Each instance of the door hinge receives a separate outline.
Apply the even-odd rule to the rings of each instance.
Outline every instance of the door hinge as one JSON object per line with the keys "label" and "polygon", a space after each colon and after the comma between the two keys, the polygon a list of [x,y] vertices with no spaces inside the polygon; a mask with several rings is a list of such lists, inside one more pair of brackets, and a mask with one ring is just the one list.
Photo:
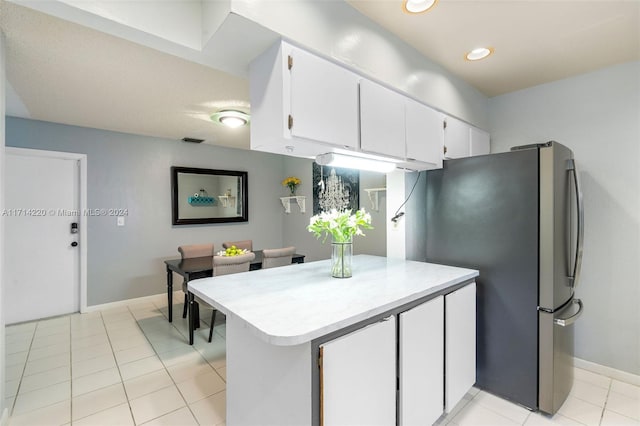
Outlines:
{"label": "door hinge", "polygon": [[288,70],[291,70],[293,65],[293,59],[291,55],[288,55]]}
{"label": "door hinge", "polygon": [[293,119],[292,115],[288,115],[288,129],[292,129],[293,125]]}
{"label": "door hinge", "polygon": [[443,153],[446,154],[447,152],[447,147],[445,146],[443,146]]}
{"label": "door hinge", "polygon": [[443,129],[446,129],[447,127],[447,121],[445,120],[443,120]]}

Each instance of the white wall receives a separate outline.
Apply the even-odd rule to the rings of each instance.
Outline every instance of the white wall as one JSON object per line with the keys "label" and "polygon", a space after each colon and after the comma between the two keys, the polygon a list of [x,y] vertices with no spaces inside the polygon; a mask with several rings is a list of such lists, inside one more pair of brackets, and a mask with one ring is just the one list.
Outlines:
{"label": "white wall", "polygon": [[[8,413],[6,405],[5,392],[5,336],[4,293],[4,249],[5,245],[4,238],[4,217],[0,215],[0,414],[0,422],[4,423],[5,417]],[[5,84],[6,80],[5,73],[5,43],[4,34],[0,31],[0,212],[4,209],[4,180],[5,134]]]}
{"label": "white wall", "polygon": [[516,145],[556,140],[573,150],[582,183],[585,202],[585,236],[582,281],[577,289],[577,296],[585,302],[585,313],[576,325],[576,357],[636,374],[640,374],[640,281],[638,270],[640,258],[640,61],[610,67],[594,72],[489,99],[491,143],[493,152],[503,152]]}

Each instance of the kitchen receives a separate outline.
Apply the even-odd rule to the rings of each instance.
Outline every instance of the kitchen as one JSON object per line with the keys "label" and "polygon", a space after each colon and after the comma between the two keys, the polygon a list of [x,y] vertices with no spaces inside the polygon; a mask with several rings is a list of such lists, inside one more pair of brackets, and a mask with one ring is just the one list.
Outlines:
{"label": "kitchen", "polygon": [[[608,68],[571,79],[487,99],[464,87],[458,91],[451,87],[434,90],[434,104],[443,110],[490,130],[493,152],[507,151],[511,146],[552,139],[567,143],[574,151],[578,164],[582,166],[587,216],[584,267],[581,295],[585,299],[604,303],[594,311],[587,310],[576,330],[576,357],[637,375],[637,320],[633,306],[637,305],[637,282],[631,269],[637,258],[637,210],[630,206],[637,205],[637,114],[637,99],[631,96],[637,64],[631,63]],[[96,241],[90,245],[94,251],[101,242],[109,245],[95,265],[89,304],[96,305],[160,292],[156,283],[163,280],[162,269],[147,257],[160,258],[169,256],[184,238],[201,238],[198,229],[185,230],[182,236],[166,231],[164,238],[143,234],[132,236],[137,224],[131,219],[128,228],[132,238],[123,234],[107,236],[114,231],[110,223],[96,222],[88,235]],[[73,128],[41,122],[10,118],[7,122],[7,145],[46,148],[48,144],[37,135],[46,134],[52,138],[48,149],[77,152],[81,149],[72,143],[73,138],[86,140],[92,155],[110,159],[114,154],[99,146],[99,138],[120,154],[111,167],[122,170],[119,178],[112,174],[109,183],[127,195],[127,180],[136,181],[135,163],[140,162],[159,165],[153,179],[164,180],[171,161],[153,140],[135,136]],[[308,160],[284,159],[252,153],[238,153],[220,148],[236,165],[248,160],[265,172],[261,179],[272,183],[251,182],[254,208],[271,204],[279,194],[279,183],[283,176],[296,175],[307,183],[312,182]],[[304,230],[309,218],[299,214],[282,215],[281,206],[276,205],[271,209],[256,210],[252,217],[264,216],[271,223],[282,224],[280,229],[258,230],[259,224],[249,221],[250,233],[257,233],[263,241],[281,241],[294,244],[314,259],[326,257],[323,246]],[[145,223],[159,230],[169,223],[164,210],[155,206],[168,206],[166,184],[145,189],[158,197],[149,201],[149,213],[145,213]],[[131,243],[140,245],[136,251],[148,255],[131,259],[133,263],[145,265],[146,273],[136,275],[132,266],[123,276],[108,267],[118,262],[117,250]],[[344,15],[359,22],[364,19],[348,6],[335,4]],[[325,42],[303,39],[311,36],[306,31],[297,38],[321,52]],[[192,161],[186,148],[177,148],[161,140],[160,145],[170,151],[177,149],[185,161]],[[380,40],[378,46],[361,52],[389,52],[394,50]],[[363,58],[369,68],[383,74],[385,68],[374,67],[379,58]],[[105,169],[95,176],[95,191],[99,191],[102,176],[109,176],[106,164]],[[413,250],[418,251],[420,242],[407,238],[408,258]],[[115,272],[111,291],[101,276]],[[415,218],[407,214],[405,219],[407,228]],[[331,13],[316,5],[314,13]],[[615,151],[614,155],[604,155],[604,147]],[[205,147],[191,147],[201,155]],[[414,183],[411,176],[406,176],[406,184]],[[205,166],[206,160],[200,159],[196,165]],[[132,281],[138,293],[131,293]],[[165,245],[158,250],[149,245]],[[123,202],[115,195],[114,204]],[[402,252],[404,247],[397,247],[393,251]],[[155,148],[157,156],[149,155]]]}

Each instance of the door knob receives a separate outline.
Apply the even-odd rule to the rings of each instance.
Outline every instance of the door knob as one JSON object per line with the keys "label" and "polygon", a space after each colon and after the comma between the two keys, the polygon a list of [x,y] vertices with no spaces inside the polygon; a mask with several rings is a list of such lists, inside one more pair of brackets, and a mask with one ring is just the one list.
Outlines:
{"label": "door knob", "polygon": [[78,242],[75,242],[75,241],[71,243],[72,248],[73,247],[77,247],[78,246]]}

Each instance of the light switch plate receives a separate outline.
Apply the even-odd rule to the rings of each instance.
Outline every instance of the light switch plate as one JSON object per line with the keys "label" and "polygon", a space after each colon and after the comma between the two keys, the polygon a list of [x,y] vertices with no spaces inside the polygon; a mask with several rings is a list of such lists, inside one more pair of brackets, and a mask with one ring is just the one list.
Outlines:
{"label": "light switch plate", "polygon": [[117,219],[117,226],[124,226],[125,224],[125,217],[121,216],[118,216]]}

